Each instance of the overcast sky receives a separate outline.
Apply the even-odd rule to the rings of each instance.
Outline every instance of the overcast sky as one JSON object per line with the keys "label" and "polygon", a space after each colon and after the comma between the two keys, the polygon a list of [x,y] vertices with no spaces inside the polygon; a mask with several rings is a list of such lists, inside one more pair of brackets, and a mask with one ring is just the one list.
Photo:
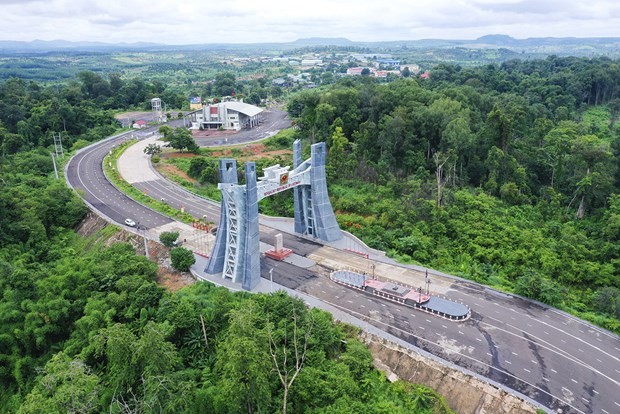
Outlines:
{"label": "overcast sky", "polygon": [[620,37],[620,1],[614,0],[338,0],[133,0],[0,0],[0,40],[44,40],[99,41],[112,43],[145,41],[170,44],[283,42],[309,37],[344,37],[356,41],[409,40],[429,38],[456,39],[473,39],[488,34],[506,34],[516,38],[539,37]]}

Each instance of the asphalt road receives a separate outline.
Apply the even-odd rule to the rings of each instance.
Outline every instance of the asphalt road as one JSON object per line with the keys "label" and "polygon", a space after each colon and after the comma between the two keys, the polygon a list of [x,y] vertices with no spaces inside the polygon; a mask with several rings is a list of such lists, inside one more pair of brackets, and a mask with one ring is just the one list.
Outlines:
{"label": "asphalt road", "polygon": [[477,285],[456,281],[449,298],[462,301],[473,308],[472,319],[462,323],[451,322],[363,294],[335,283],[328,279],[328,270],[312,272],[306,269],[299,269],[289,264],[265,259],[262,265],[263,276],[268,277],[268,269],[273,268],[273,282],[308,294],[357,317],[424,350],[511,388],[558,412],[567,413],[619,413],[620,344],[616,336],[560,312],[520,299],[489,290]]}
{"label": "asphalt road", "polygon": [[[84,149],[72,158],[67,165],[65,173],[68,182],[92,207],[122,226],[126,218],[130,218],[136,222],[138,227],[147,229],[170,223],[171,219],[143,206],[116,189],[106,178],[103,172],[102,163],[104,158],[112,148],[121,143],[132,138],[135,132],[129,132]],[[141,130],[139,134],[148,134],[156,129]]]}
{"label": "asphalt road", "polygon": [[[444,294],[451,299],[461,301],[472,308],[472,319],[462,323],[450,322],[348,289],[329,280],[328,269],[316,265],[311,269],[302,269],[286,263],[264,258],[261,265],[263,277],[269,278],[268,271],[272,267],[274,282],[312,295],[418,347],[513,389],[552,409],[567,413],[620,413],[620,341],[617,336],[553,309],[491,290],[471,282],[447,279],[450,288]],[[130,217],[149,228],[168,223],[170,219],[143,207],[118,192],[103,176],[101,162],[108,149],[123,137],[83,151],[71,160],[67,169],[67,178],[74,187],[82,190],[84,198],[94,207],[121,224],[125,217]],[[165,198],[168,204],[176,208],[184,207],[185,211],[197,217],[205,215],[215,223],[219,218],[219,205],[197,197],[162,178],[135,184],[139,189],[158,199]],[[367,261],[354,255],[283,233],[285,245],[301,255],[324,255],[335,261]],[[261,240],[271,243],[276,230],[261,226]],[[253,141],[252,133],[239,140]]]}

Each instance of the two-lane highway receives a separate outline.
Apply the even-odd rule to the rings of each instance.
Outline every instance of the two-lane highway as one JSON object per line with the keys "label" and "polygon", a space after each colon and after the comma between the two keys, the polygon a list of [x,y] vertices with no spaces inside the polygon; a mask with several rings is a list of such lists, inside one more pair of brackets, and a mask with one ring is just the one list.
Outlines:
{"label": "two-lane highway", "polygon": [[[112,148],[134,137],[136,133],[128,132],[109,139],[105,140],[84,149],[74,156],[67,164],[65,173],[67,181],[91,207],[110,219],[120,224],[128,217],[147,229],[173,222],[173,220],[150,209],[138,203],[121,192],[108,181],[103,171],[103,160]],[[156,129],[152,128],[141,133],[145,136]]]}

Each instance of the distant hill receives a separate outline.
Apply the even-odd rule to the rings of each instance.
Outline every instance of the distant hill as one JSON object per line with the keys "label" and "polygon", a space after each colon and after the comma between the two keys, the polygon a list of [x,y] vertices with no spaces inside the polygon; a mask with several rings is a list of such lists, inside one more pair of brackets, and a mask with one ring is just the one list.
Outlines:
{"label": "distant hill", "polygon": [[38,39],[29,42],[23,41],[0,41],[0,52],[40,52],[63,51],[73,50],[74,51],[110,51],[122,49],[128,49],[137,50],[161,46],[154,43],[137,42],[135,43],[116,43],[116,44],[100,42],[75,42],[63,40],[57,40],[47,41]]}
{"label": "distant hill", "polygon": [[518,39],[502,34],[489,34],[474,40],[452,40],[438,39],[400,40],[376,42],[356,42],[343,37],[333,38],[312,37],[299,39],[292,42],[268,43],[227,44],[223,43],[172,45],[140,42],[134,43],[74,42],[63,40],[50,41],[36,40],[28,42],[20,41],[0,41],[0,54],[11,54],[61,52],[109,52],[130,50],[135,51],[164,51],[215,50],[242,51],[254,53],[258,50],[286,50],[305,47],[330,46],[355,46],[369,48],[377,52],[406,48],[432,50],[462,48],[485,49],[507,49],[516,53],[532,53],[539,56],[552,54],[581,56],[604,55],[620,57],[620,38],[576,38],[572,37],[560,38],[536,38]]}
{"label": "distant hill", "polygon": [[299,39],[291,43],[292,45],[299,46],[350,46],[355,45],[355,42],[343,37],[335,38],[326,38],[315,37],[311,38],[305,38]]}
{"label": "distant hill", "polygon": [[510,36],[498,34],[494,34],[492,35],[486,35],[479,38],[475,40],[475,43],[490,44],[490,45],[505,46],[516,45],[520,41]]}

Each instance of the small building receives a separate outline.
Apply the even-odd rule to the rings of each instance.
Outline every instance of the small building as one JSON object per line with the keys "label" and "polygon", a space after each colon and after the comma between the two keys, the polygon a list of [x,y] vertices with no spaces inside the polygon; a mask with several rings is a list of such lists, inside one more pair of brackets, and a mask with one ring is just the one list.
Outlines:
{"label": "small building", "polygon": [[317,66],[322,64],[324,62],[320,59],[302,59],[301,62],[301,66]]}
{"label": "small building", "polygon": [[262,115],[263,109],[256,106],[237,101],[228,101],[206,105],[200,110],[194,111],[189,113],[184,117],[186,126],[190,127],[190,129],[211,129],[240,130],[243,128],[252,128],[262,123]]}
{"label": "small building", "polygon": [[387,66],[393,68],[397,68],[401,65],[399,60],[391,59],[377,59],[376,62],[377,66]]}
{"label": "small building", "polygon": [[404,64],[399,67],[401,73],[407,68],[409,69],[410,73],[414,74],[418,74],[420,71],[420,66],[417,64]]}
{"label": "small building", "polygon": [[137,129],[142,129],[147,127],[147,122],[144,120],[138,120],[133,123],[132,128]]}
{"label": "small building", "polygon": [[429,72],[425,72],[421,74],[418,76],[422,79],[428,79],[430,78],[430,74]]}
{"label": "small building", "polygon": [[285,87],[290,85],[290,82],[282,78],[277,78],[272,81],[272,85],[274,86]]}
{"label": "small building", "polygon": [[375,74],[377,69],[365,67],[351,67],[347,69],[347,75],[354,76],[361,75],[365,68],[369,70],[369,74]]}

